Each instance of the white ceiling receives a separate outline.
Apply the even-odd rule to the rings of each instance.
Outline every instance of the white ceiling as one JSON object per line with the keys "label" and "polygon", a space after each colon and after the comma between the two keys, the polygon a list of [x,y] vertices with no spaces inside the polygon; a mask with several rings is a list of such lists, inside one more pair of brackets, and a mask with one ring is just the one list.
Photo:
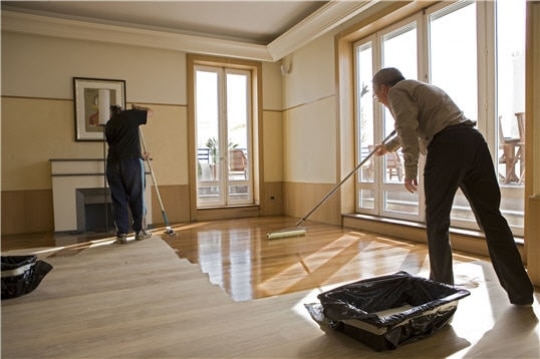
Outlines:
{"label": "white ceiling", "polygon": [[264,1],[254,0],[230,1],[26,1],[2,1],[2,30],[75,39],[125,44],[222,56],[232,56],[240,58],[264,61],[276,61],[368,9],[380,7],[392,2],[376,0],[354,0],[314,1],[300,0]]}
{"label": "white ceiling", "polygon": [[187,34],[218,38],[224,38],[239,41],[266,45],[281,35],[325,4],[328,1],[164,1],[22,1],[2,1],[3,9],[21,11],[44,15],[87,21],[177,32]]}

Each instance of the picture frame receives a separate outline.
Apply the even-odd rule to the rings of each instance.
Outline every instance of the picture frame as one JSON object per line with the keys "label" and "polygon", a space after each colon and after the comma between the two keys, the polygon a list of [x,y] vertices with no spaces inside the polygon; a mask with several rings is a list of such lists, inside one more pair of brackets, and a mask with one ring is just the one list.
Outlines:
{"label": "picture frame", "polygon": [[[73,77],[74,106],[75,114],[75,141],[104,141],[104,128],[109,116],[110,106],[117,105],[125,109],[126,99],[126,80],[77,77]],[[107,110],[99,113],[100,108]]]}

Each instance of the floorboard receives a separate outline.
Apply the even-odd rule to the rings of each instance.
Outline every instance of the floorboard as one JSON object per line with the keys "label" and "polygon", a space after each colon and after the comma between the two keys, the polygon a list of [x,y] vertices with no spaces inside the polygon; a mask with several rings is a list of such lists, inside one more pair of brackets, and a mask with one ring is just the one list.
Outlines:
{"label": "floorboard", "polygon": [[[452,324],[430,337],[399,347],[393,351],[378,352],[341,333],[321,327],[310,318],[303,304],[316,302],[319,293],[348,282],[398,270],[406,270],[415,275],[426,275],[425,248],[419,245],[323,225],[312,225],[306,237],[267,242],[262,239],[266,226],[280,226],[277,219],[273,222],[234,221],[199,225],[197,233],[182,226],[177,228],[178,236],[173,238],[155,236],[148,240],[121,245],[110,244],[73,251],[60,251],[43,258],[54,267],[35,291],[21,297],[2,301],[2,358],[355,358],[540,358],[539,293],[533,308],[524,309],[510,305],[494,274],[490,263],[483,259],[457,255],[454,261],[457,283],[471,291],[471,295],[461,300]],[[247,238],[243,228],[252,226],[252,241],[248,246],[241,239],[235,244],[231,232],[236,227],[240,238]],[[233,297],[249,292],[266,294],[256,298],[237,300]],[[246,289],[245,281],[252,281],[253,290]],[[198,237],[200,242],[188,241],[187,237]],[[243,289],[235,293],[235,282]],[[256,254],[253,248],[267,248]],[[231,270],[238,265],[244,270]]]}

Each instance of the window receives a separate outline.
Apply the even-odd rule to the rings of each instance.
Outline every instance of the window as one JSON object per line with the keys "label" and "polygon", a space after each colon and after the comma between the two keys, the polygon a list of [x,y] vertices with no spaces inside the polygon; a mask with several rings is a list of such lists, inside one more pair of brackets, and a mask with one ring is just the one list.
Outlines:
{"label": "window", "polygon": [[[476,5],[469,3],[458,3],[452,6],[447,6],[428,15],[429,33],[429,58],[430,82],[446,91],[468,118],[478,122],[478,104],[477,43],[476,30],[477,26]],[[451,215],[452,225],[472,229],[479,229],[472,211],[466,198],[459,189],[454,199],[454,203]]]}
{"label": "window", "polygon": [[[393,128],[393,119],[388,111],[366,94],[371,88],[371,78],[376,71],[384,67],[398,67],[406,78],[414,78],[432,83],[444,89],[462,109],[467,117],[477,122],[479,130],[483,132],[494,155],[494,161],[500,180],[502,197],[501,210],[507,219],[515,235],[522,235],[524,203],[523,189],[524,157],[524,96],[525,0],[499,0],[495,2],[477,2],[465,1],[449,3],[441,2],[416,15],[398,22],[354,43],[355,99],[355,120],[357,132],[357,158],[361,160],[369,154],[373,145],[380,142]],[[398,150],[397,156],[371,159],[358,173],[356,188],[356,212],[424,222],[423,188],[419,189],[418,194],[410,194],[403,189],[399,166],[402,158]],[[459,190],[455,197],[452,215],[452,226],[470,229],[479,229],[466,198]],[[419,179],[422,186],[423,157],[419,164]]]}
{"label": "window", "polygon": [[495,160],[498,165],[498,171],[502,194],[502,202],[501,206],[503,213],[511,225],[519,230],[518,234],[523,234],[524,190],[524,178],[525,164],[524,160],[525,132],[524,122],[525,118],[525,10],[526,0],[520,0],[499,0],[496,4],[495,12],[496,16],[496,88],[496,101],[497,107],[493,112],[497,114],[494,119],[496,124],[494,133],[499,133],[494,139],[497,156]]}
{"label": "window", "polygon": [[[373,54],[372,47],[372,41],[368,40],[367,42],[360,44],[356,47],[356,90],[357,112],[356,116],[357,120],[357,156],[361,161],[365,160],[371,150],[374,143],[374,125],[373,118],[374,100],[372,94],[371,84],[373,63],[372,58]],[[357,187],[358,189],[357,211],[359,207],[366,212],[372,213],[375,208],[375,192],[376,194],[375,180],[374,159],[372,158],[362,167],[358,177]]]}
{"label": "window", "polygon": [[[399,150],[395,152],[386,154],[383,159],[383,187],[381,192],[382,198],[382,214],[408,219],[417,219],[420,213],[419,198],[419,192],[413,194],[403,190],[403,184],[404,171],[403,158]],[[406,78],[418,79],[417,72],[418,65],[417,56],[418,52],[417,39],[417,19],[411,21],[407,21],[405,25],[397,24],[397,26],[391,27],[382,32],[382,67],[394,67],[399,69]],[[384,120],[383,137],[390,133],[394,128],[394,120],[388,109],[379,104],[384,110]]]}
{"label": "window", "polygon": [[204,65],[195,65],[194,72],[194,96],[195,152],[197,156],[193,159],[196,163],[197,208],[212,208],[254,204],[253,181],[252,128],[251,71],[243,69]]}
{"label": "window", "polygon": [[[381,142],[394,128],[394,121],[390,113],[373,98],[371,80],[375,70],[384,67],[394,67],[399,68],[407,78],[417,78],[417,20],[407,20],[356,44],[355,58],[356,74],[356,93],[360,95],[356,97],[358,139],[357,158],[364,159],[373,149],[373,145]],[[365,213],[388,216],[405,219],[417,220],[420,212],[419,199],[419,193],[413,194],[403,191],[402,183],[404,174],[403,160],[399,151],[395,153],[390,153],[382,158],[372,157],[362,169],[358,177],[357,186],[358,190],[357,211]]]}

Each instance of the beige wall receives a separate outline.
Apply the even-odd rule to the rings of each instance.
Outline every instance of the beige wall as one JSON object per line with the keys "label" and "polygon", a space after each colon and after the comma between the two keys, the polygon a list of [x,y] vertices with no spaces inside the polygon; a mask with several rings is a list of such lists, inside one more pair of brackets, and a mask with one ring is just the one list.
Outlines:
{"label": "beige wall", "polygon": [[105,43],[75,40],[2,32],[2,95],[35,98],[72,99],[72,77],[90,77],[126,80],[127,101],[164,104],[187,105],[185,80],[186,54],[181,52],[151,49],[127,45],[123,46]]}
{"label": "beige wall", "polygon": [[[295,217],[304,217],[331,188],[337,182],[338,142],[339,123],[337,119],[334,53],[334,40],[332,34],[328,34],[311,42],[284,59],[283,63],[290,68],[290,73],[283,76],[283,102],[284,106],[283,125],[284,180],[286,184],[284,210],[286,214]],[[328,208],[340,208],[335,203],[329,204],[324,211],[323,207],[308,218],[328,223],[340,224],[339,216],[333,214],[337,212]]]}
{"label": "beige wall", "polygon": [[[75,141],[73,90],[73,77],[84,77],[125,80],[127,105],[134,103],[151,106],[156,114],[142,130],[153,159],[152,165],[162,192],[169,193],[176,197],[163,196],[170,222],[189,222],[188,130],[186,54],[182,52],[87,41],[81,41],[7,32],[2,32],[2,97],[1,101],[2,221],[2,233],[7,234],[52,230],[54,226],[50,212],[30,226],[22,220],[19,225],[11,223],[23,213],[33,214],[33,201],[51,197],[50,158],[103,158],[103,142]],[[272,196],[279,199],[262,207],[265,214],[281,214],[282,189],[282,117],[281,76],[279,64],[263,63],[263,93],[264,161],[265,180],[269,185],[261,187],[270,192],[261,194],[262,199]],[[154,223],[162,223],[160,211],[153,210]],[[8,216],[10,210],[16,207],[18,216]]]}
{"label": "beige wall", "polygon": [[[95,142],[75,141],[73,106],[72,100],[61,100],[13,97],[2,97],[2,191],[42,189],[52,188],[49,160],[63,158],[103,158],[103,142]],[[183,169],[187,167],[187,148],[185,134],[187,130],[187,122],[185,106],[150,105],[155,109],[155,115],[143,129],[146,143],[153,156],[153,168],[159,175],[159,183],[164,185],[171,184],[187,184],[187,174]]]}

